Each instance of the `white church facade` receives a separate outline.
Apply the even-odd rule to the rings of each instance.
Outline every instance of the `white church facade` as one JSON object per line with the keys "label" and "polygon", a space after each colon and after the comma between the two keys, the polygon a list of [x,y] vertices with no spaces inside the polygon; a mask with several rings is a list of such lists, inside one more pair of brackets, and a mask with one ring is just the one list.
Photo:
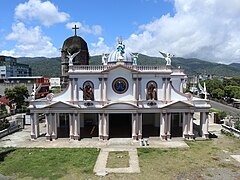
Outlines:
{"label": "white church facade", "polygon": [[120,40],[115,50],[109,54],[103,54],[102,59],[102,65],[89,65],[88,58],[89,58],[87,46],[84,40],[75,34],[64,42],[62,50],[62,72],[67,85],[64,91],[59,94],[50,94],[45,98],[30,101],[31,127],[31,138],[35,139],[39,137],[39,115],[44,114],[46,118],[46,133],[45,135],[47,140],[54,140],[58,138],[69,138],[75,140],[80,140],[83,138],[99,138],[99,140],[107,140],[110,138],[131,138],[135,140],[151,137],[158,137],[163,140],[168,140],[174,137],[181,137],[187,139],[193,139],[196,134],[194,136],[194,113],[200,113],[200,126],[197,131],[199,135],[204,138],[208,138],[208,114],[210,106],[208,100],[196,98],[189,94],[184,94],[184,87],[186,76],[182,69],[172,69],[170,58],[165,66],[153,65],[137,65],[137,54],[128,53]]}

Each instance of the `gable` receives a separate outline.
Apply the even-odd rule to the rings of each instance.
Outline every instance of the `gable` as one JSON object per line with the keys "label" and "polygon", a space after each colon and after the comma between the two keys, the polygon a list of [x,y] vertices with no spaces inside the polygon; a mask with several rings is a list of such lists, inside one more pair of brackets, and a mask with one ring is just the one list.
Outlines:
{"label": "gable", "polygon": [[195,106],[191,104],[186,102],[180,101],[175,101],[177,102],[173,102],[165,105],[164,107],[170,108],[174,109],[174,108],[178,109],[185,108],[191,108]]}
{"label": "gable", "polygon": [[51,104],[44,107],[42,108],[76,108],[79,106],[74,105],[64,102],[58,101],[60,102],[55,102]]}

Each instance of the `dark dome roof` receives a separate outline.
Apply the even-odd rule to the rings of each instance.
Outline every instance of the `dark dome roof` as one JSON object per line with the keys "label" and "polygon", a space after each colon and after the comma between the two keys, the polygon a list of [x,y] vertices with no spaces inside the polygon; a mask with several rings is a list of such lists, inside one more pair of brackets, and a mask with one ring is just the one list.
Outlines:
{"label": "dark dome roof", "polygon": [[64,41],[62,48],[62,50],[66,50],[70,48],[70,47],[74,48],[72,47],[76,47],[82,50],[87,50],[88,52],[88,48],[87,44],[84,39],[78,36],[72,36],[68,38]]}
{"label": "dark dome roof", "polygon": [[89,63],[89,55],[88,48],[87,44],[84,39],[78,36],[72,36],[68,38],[64,41],[62,48],[62,61],[66,62],[68,60],[66,56],[68,53],[69,52],[72,54],[79,51],[81,52],[74,58],[73,63],[73,64],[78,65],[88,65]]}

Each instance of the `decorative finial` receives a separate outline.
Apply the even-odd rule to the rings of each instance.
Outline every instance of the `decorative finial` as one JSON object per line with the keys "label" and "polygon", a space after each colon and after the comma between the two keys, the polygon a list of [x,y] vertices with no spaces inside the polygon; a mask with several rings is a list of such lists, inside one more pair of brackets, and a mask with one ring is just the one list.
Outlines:
{"label": "decorative finial", "polygon": [[76,26],[76,23],[75,25],[72,29],[76,30],[75,31],[75,36],[77,36],[77,29],[78,29],[80,28]]}

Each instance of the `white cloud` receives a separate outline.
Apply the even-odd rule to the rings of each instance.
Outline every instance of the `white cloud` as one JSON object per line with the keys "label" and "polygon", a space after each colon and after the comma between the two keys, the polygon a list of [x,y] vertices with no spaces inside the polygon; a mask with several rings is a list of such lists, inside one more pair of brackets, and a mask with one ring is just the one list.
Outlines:
{"label": "white cloud", "polygon": [[103,37],[99,37],[98,40],[98,42],[96,43],[91,43],[90,51],[90,55],[92,56],[95,55],[99,55],[105,53],[109,53],[113,50],[107,46],[104,41],[104,38]]}
{"label": "white cloud", "polygon": [[41,0],[29,0],[29,1],[18,5],[15,9],[15,16],[17,20],[24,21],[24,22],[27,21],[37,20],[41,22],[44,26],[50,26],[54,24],[64,22],[68,20],[70,16],[70,15],[64,12],[59,12],[58,8],[53,4],[49,1],[41,2]]}
{"label": "white cloud", "polygon": [[55,48],[51,42],[51,39],[48,37],[43,35],[40,27],[38,26],[29,28],[26,28],[24,24],[20,22],[21,23],[13,24],[12,29],[12,33],[8,34],[6,37],[7,40],[11,40],[16,41],[16,44],[14,48],[10,50],[4,50],[0,53],[4,55],[17,56],[30,56],[28,57],[44,56],[48,57],[59,56],[60,53],[58,52],[57,48]]}
{"label": "white cloud", "polygon": [[227,63],[240,61],[240,30],[239,26],[240,22],[240,0],[232,0],[228,1],[224,0],[193,0],[189,1],[183,0],[175,0],[175,6],[176,14],[172,17],[168,14],[161,17],[147,24],[141,25],[139,28],[142,32],[133,34],[127,39],[124,41],[127,47],[130,51],[134,51],[142,52],[149,55],[159,56],[158,51],[160,50],[172,53],[177,56],[188,57],[195,57],[203,59]]}
{"label": "white cloud", "polygon": [[68,29],[72,29],[72,27],[76,26],[75,25],[80,29],[78,30],[82,33],[91,34],[97,35],[101,35],[102,31],[102,27],[99,25],[95,25],[91,26],[84,24],[83,24],[79,22],[70,22],[66,24],[66,26]]}

